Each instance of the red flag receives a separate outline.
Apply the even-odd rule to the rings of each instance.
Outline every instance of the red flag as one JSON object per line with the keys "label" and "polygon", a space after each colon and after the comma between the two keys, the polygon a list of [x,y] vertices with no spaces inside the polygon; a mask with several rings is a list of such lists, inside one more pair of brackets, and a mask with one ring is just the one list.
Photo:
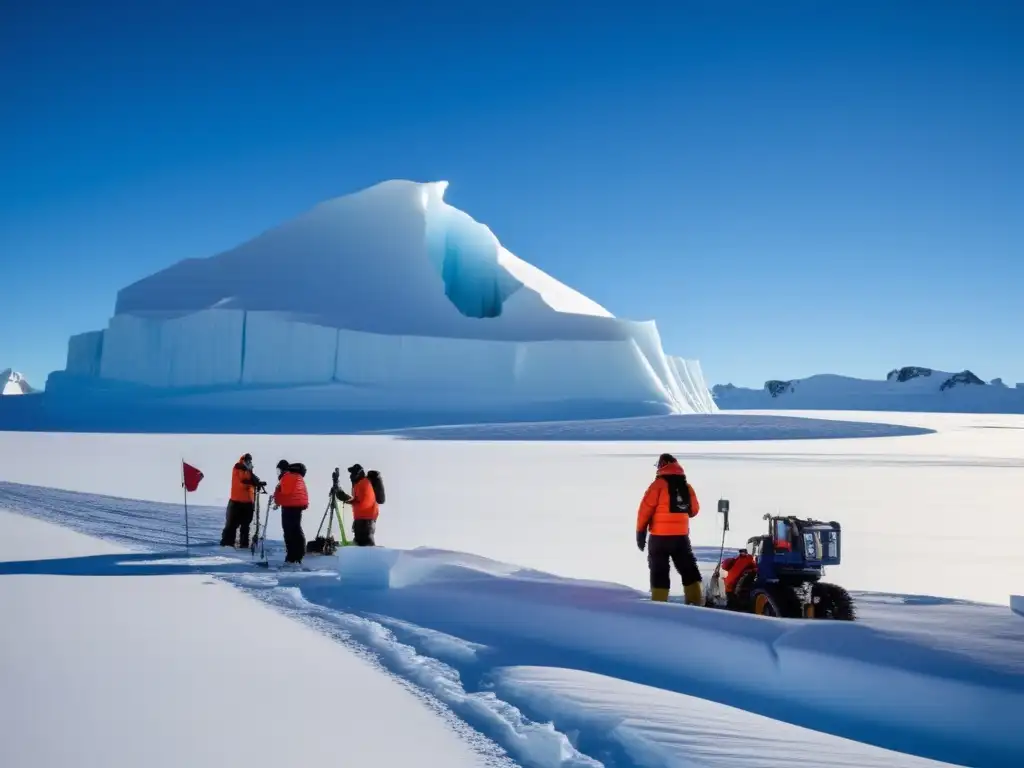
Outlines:
{"label": "red flag", "polygon": [[185,462],[182,462],[183,484],[187,492],[194,492],[198,487],[201,480],[203,479],[204,475],[199,469]]}

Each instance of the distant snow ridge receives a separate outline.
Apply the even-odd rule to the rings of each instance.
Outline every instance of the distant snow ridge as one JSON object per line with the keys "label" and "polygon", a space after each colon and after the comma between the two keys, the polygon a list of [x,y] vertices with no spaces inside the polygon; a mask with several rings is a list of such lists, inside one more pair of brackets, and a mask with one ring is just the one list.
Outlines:
{"label": "distant snow ridge", "polygon": [[508,252],[488,228],[443,200],[447,182],[390,181],[319,205],[310,211],[235,248],[211,257],[182,261],[121,290],[108,328],[71,337],[65,371],[50,375],[47,393],[96,392],[115,386],[208,405],[221,403],[325,408],[475,412],[566,405],[601,417],[717,412],[698,363],[665,354],[655,323],[618,319],[600,305]]}
{"label": "distant snow ridge", "polygon": [[30,394],[35,392],[23,375],[10,369],[0,371],[0,396]]}
{"label": "distant snow ridge", "polygon": [[730,384],[713,386],[712,393],[717,405],[724,409],[890,410],[947,412],[1024,413],[1024,389],[1007,387],[999,378],[988,384],[968,369],[954,374],[915,365],[891,370],[884,380],[868,380],[829,374],[818,375],[803,379],[767,381],[762,390],[740,388]]}

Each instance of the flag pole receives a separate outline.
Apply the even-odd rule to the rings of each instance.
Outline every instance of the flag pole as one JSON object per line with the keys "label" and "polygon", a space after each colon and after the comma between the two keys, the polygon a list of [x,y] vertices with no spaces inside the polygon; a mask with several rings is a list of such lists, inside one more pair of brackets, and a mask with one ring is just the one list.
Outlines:
{"label": "flag pole", "polygon": [[187,494],[188,492],[185,481],[184,468],[185,464],[182,456],[181,463],[181,479],[183,492],[185,520],[186,553],[190,553],[189,546],[188,508],[187,501]]}

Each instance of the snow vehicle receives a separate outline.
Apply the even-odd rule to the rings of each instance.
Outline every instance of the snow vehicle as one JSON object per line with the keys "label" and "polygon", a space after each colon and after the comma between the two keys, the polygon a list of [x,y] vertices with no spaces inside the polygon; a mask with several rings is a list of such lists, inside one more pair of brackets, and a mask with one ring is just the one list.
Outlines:
{"label": "snow vehicle", "polygon": [[[841,527],[838,522],[765,514],[763,519],[768,521],[768,534],[752,537],[736,556],[723,562],[720,557],[706,595],[705,606],[783,618],[855,620],[855,608],[849,593],[841,586],[823,581],[824,567],[841,563]],[[729,502],[721,499],[718,511],[724,515],[722,554],[728,525]],[[721,576],[723,567],[730,573],[723,583]]]}

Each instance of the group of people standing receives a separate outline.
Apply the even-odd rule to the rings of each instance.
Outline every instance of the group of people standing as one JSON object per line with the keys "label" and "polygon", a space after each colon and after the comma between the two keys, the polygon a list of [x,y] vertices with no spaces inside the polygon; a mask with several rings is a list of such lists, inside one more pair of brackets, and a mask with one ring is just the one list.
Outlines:
{"label": "group of people standing", "polygon": [[[309,497],[305,479],[306,465],[281,459],[277,464],[278,483],[272,495],[272,505],[281,509],[281,522],[286,552],[285,562],[299,564],[306,553],[306,540],[302,525],[302,513],[309,507]],[[247,453],[242,455],[232,469],[230,498],[227,509],[225,525],[220,542],[221,546],[236,546],[247,549],[250,545],[250,529],[254,516],[256,494],[263,491],[267,484],[254,474],[252,455]],[[346,492],[334,483],[330,494],[342,503],[351,505],[353,510],[353,543],[358,546],[375,546],[375,526],[379,513],[379,504],[374,487],[362,465],[355,464],[347,469],[352,485],[352,494]]]}
{"label": "group of people standing", "polygon": [[[689,539],[689,522],[700,510],[699,500],[682,467],[673,455],[665,453],[657,461],[655,479],[646,490],[638,509],[636,523],[636,543],[641,552],[647,550],[652,601],[667,601],[670,589],[670,572],[673,565],[681,576],[686,603],[696,605],[703,604],[702,577]],[[280,508],[286,551],[285,563],[300,563],[306,552],[306,541],[302,526],[302,514],[309,506],[305,465],[281,459],[277,464],[278,482],[272,496],[273,504]],[[267,484],[254,474],[251,454],[245,453],[232,469],[231,494],[220,546],[235,546],[236,535],[239,548],[248,548],[256,496]],[[358,546],[375,546],[375,526],[379,513],[379,502],[374,484],[360,463],[347,468],[353,491],[349,494],[338,486],[336,471],[330,497],[353,507],[353,543]]]}

